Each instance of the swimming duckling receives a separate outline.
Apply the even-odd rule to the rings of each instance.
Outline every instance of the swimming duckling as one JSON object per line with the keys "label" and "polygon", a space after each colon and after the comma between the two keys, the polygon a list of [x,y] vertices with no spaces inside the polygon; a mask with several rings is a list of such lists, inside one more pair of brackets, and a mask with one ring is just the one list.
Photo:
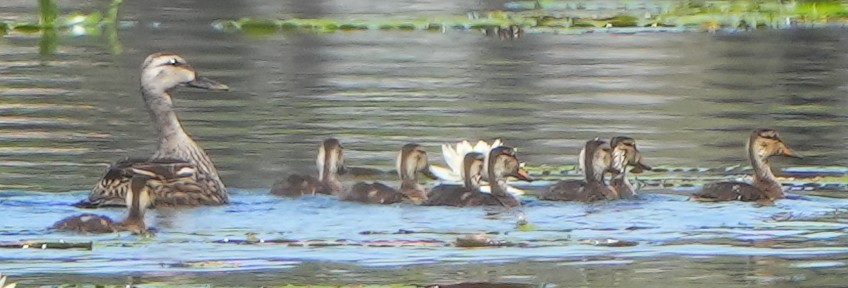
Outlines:
{"label": "swimming duckling", "polygon": [[196,171],[193,165],[185,163],[164,164],[160,163],[140,163],[126,168],[122,172],[124,177],[130,178],[130,193],[126,194],[125,202],[128,209],[128,215],[122,222],[116,222],[108,217],[89,213],[66,218],[54,224],[50,229],[88,233],[108,233],[124,231],[129,231],[135,234],[147,234],[147,228],[144,222],[144,214],[148,207],[152,205],[156,196],[151,190],[166,186],[180,186],[182,182],[193,179],[193,175]]}
{"label": "swimming duckling", "polygon": [[339,195],[342,190],[342,185],[337,176],[345,172],[343,147],[337,139],[333,138],[327,138],[319,147],[319,151],[316,160],[316,165],[319,171],[319,178],[309,175],[300,175],[294,174],[285,179],[279,179],[273,185],[270,192],[273,194],[283,196],[295,196],[320,194]]}
{"label": "swimming duckling", "polygon": [[612,173],[610,185],[619,194],[620,198],[631,198],[637,195],[636,190],[626,177],[627,166],[633,166],[632,173],[640,173],[645,170],[652,170],[652,168],[642,162],[642,156],[636,146],[636,142],[633,138],[622,136],[612,137],[610,142],[612,150],[611,156],[611,169]]}
{"label": "swimming duckling", "polygon": [[168,93],[180,86],[186,86],[209,90],[228,90],[228,86],[197,75],[196,71],[182,57],[173,54],[155,53],[147,57],[141,67],[141,89],[143,98],[158,133],[158,147],[153,156],[148,159],[128,159],[114,163],[97,183],[86,200],[79,202],[76,206],[91,208],[107,206],[125,206],[124,199],[130,187],[131,177],[118,172],[127,166],[139,163],[154,163],[159,159],[177,159],[192,165],[195,170],[192,189],[183,191],[178,187],[161,186],[150,192],[155,195],[156,205],[185,205],[189,206],[202,205],[219,205],[228,203],[228,193],[214,165],[204,150],[185,132],[172,107],[172,96]]}
{"label": "swimming duckling", "polygon": [[[483,176],[485,174],[484,165],[486,158],[483,153],[471,152],[466,154],[463,163],[463,185],[447,184],[441,184],[432,188],[428,195],[428,199],[422,204],[429,206],[454,206],[458,207],[475,206],[494,206],[503,204],[492,193],[486,192],[480,190]],[[510,193],[512,198],[503,197],[505,202],[510,207],[518,205],[514,194]],[[516,173],[524,180],[527,180],[526,171],[519,165],[520,172]]]}
{"label": "swimming duckling", "polygon": [[[488,155],[492,148],[504,145],[500,139],[496,139],[490,144],[482,140],[478,141],[474,146],[469,141],[465,140],[454,145],[446,144],[441,145],[444,162],[448,165],[448,168],[444,168],[437,165],[430,165],[431,172],[442,182],[454,182],[459,185],[465,182],[463,175],[465,157],[468,153],[475,152],[484,155]],[[482,181],[480,182],[479,191],[486,193],[491,193],[491,188],[487,180],[486,165],[484,160],[482,175]],[[507,191],[511,194],[517,196],[526,194],[526,192],[511,185],[507,185]]]}
{"label": "swimming duckling", "polygon": [[506,146],[501,146],[492,148],[485,160],[484,170],[486,171],[491,188],[491,194],[503,207],[513,207],[521,205],[519,200],[507,190],[507,177],[513,177],[525,181],[533,181],[533,179],[524,168],[522,163],[518,159],[514,148]]}
{"label": "swimming duckling", "polygon": [[721,182],[706,184],[701,191],[693,194],[691,199],[702,201],[730,201],[735,200],[746,201],[772,200],[785,198],[781,185],[776,179],[768,163],[768,159],[772,156],[783,156],[797,158],[801,158],[796,152],[784,143],[774,129],[761,129],[753,130],[746,144],[746,149],[754,171],[754,179],[751,184],[740,182]]}
{"label": "swimming duckling", "polygon": [[389,204],[407,201],[415,204],[419,204],[427,199],[426,188],[418,182],[418,178],[417,174],[421,173],[430,178],[436,179],[429,170],[429,164],[426,151],[418,144],[411,143],[403,146],[396,159],[396,166],[401,183],[400,189],[396,189],[382,183],[376,182],[371,183],[359,182],[355,184],[352,188],[339,198],[344,201],[352,201],[377,204]]}
{"label": "swimming duckling", "polygon": [[611,200],[618,199],[620,196],[613,187],[608,185],[604,180],[605,173],[610,170],[609,166],[612,160],[612,149],[607,143],[596,138],[585,143],[583,156],[584,174],[584,180],[565,180],[557,183],[539,197],[541,200],[564,201],[575,201],[590,202],[602,200]]}
{"label": "swimming duckling", "polygon": [[479,191],[481,181],[484,173],[483,169],[485,157],[482,153],[474,152],[470,152],[465,155],[463,163],[462,177],[464,181],[462,185],[452,184],[441,184],[432,188],[428,194],[427,201],[421,204],[428,206],[453,206],[462,207],[466,206],[501,205],[490,193],[483,193]]}

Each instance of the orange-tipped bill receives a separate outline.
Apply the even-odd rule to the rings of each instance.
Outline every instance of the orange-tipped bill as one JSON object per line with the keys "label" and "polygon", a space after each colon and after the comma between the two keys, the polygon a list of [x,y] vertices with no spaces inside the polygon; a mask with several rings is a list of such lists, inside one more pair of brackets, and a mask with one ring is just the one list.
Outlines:
{"label": "orange-tipped bill", "polygon": [[517,171],[512,175],[520,180],[527,181],[529,182],[534,180],[524,168],[525,167],[519,167]]}

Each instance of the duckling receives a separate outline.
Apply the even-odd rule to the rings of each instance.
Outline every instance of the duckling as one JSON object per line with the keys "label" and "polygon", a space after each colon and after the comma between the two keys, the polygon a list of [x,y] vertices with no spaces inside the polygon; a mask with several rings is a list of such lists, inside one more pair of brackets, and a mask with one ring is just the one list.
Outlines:
{"label": "duckling", "polygon": [[575,201],[590,202],[602,200],[609,200],[618,199],[620,196],[613,187],[604,182],[605,173],[610,170],[609,165],[612,160],[612,149],[607,143],[596,138],[585,143],[583,156],[584,174],[584,180],[568,180],[560,181],[539,197],[541,200],[564,201]]}
{"label": "duckling", "polygon": [[[456,182],[458,185],[464,183],[463,173],[465,157],[468,153],[474,152],[481,153],[485,157],[492,148],[504,145],[500,139],[495,139],[491,145],[484,141],[480,140],[473,146],[469,141],[465,140],[458,143],[454,146],[447,144],[442,144],[442,154],[444,161],[449,167],[445,168],[435,165],[431,165],[430,170],[438,179],[444,182]],[[487,181],[486,168],[485,160],[483,165],[482,180],[479,189],[481,192],[490,193],[491,189]],[[507,185],[507,190],[510,194],[518,196],[526,194],[526,192],[511,185]]]}
{"label": "duckling", "polygon": [[753,183],[735,182],[721,182],[706,184],[701,191],[693,194],[691,199],[702,201],[730,201],[734,200],[745,201],[773,200],[785,198],[781,185],[776,179],[768,163],[768,159],[772,156],[783,156],[797,158],[802,158],[794,150],[784,143],[775,130],[759,128],[753,131],[746,144],[746,149],[754,171],[754,178]]}
{"label": "duckling", "polygon": [[191,189],[182,191],[181,187],[163,186],[150,192],[155,195],[155,205],[179,206],[220,205],[229,203],[227,190],[220,178],[216,168],[206,153],[184,130],[173,108],[170,92],[181,85],[208,90],[229,90],[228,86],[198,75],[185,59],[177,55],[164,53],[156,53],[148,56],[141,67],[141,93],[158,134],[158,146],[156,152],[149,159],[128,159],[116,162],[108,168],[105,174],[96,184],[86,200],[82,201],[75,206],[93,208],[107,206],[125,206],[124,199],[130,187],[131,177],[119,172],[128,165],[144,163],[155,163],[157,159],[177,159],[191,165],[196,172],[193,176]]}
{"label": "duckling", "polygon": [[651,166],[642,163],[642,156],[636,146],[636,142],[633,138],[622,136],[616,136],[611,139],[610,143],[612,148],[611,159],[611,170],[612,175],[610,184],[618,193],[621,198],[631,198],[637,195],[635,187],[629,182],[626,176],[626,166],[633,166],[632,173],[640,173],[645,170],[652,170]]}
{"label": "duckling", "polygon": [[377,181],[372,183],[358,182],[339,198],[344,201],[352,201],[377,204],[390,204],[408,201],[415,204],[419,204],[427,199],[426,188],[418,182],[418,178],[417,174],[421,173],[430,178],[436,179],[429,170],[429,164],[426,151],[418,144],[410,143],[403,146],[396,159],[396,166],[401,183],[400,189],[395,189]]}
{"label": "duckling", "polygon": [[[503,204],[491,193],[480,190],[484,173],[484,165],[486,158],[484,154],[476,152],[470,152],[465,155],[463,163],[463,185],[443,184],[433,187],[428,195],[428,199],[422,204],[429,206],[454,206],[458,207],[475,206],[495,206]],[[514,197],[502,197],[504,202],[510,207],[519,205],[513,193],[507,193]],[[519,164],[519,169],[518,176],[525,180],[529,178],[525,170]]]}
{"label": "duckling", "polygon": [[319,178],[309,175],[299,175],[295,174],[291,175],[285,180],[281,179],[276,181],[273,185],[270,192],[273,194],[283,196],[295,196],[320,194],[339,195],[342,190],[342,185],[337,176],[345,173],[344,158],[343,147],[337,139],[333,138],[327,138],[319,147],[319,151],[316,160],[316,165],[319,171]]}
{"label": "duckling", "polygon": [[463,162],[463,169],[462,177],[464,181],[462,185],[450,184],[441,184],[432,188],[428,194],[427,201],[421,204],[428,206],[455,206],[459,207],[470,206],[478,206],[501,205],[490,193],[483,193],[479,191],[482,180],[485,156],[481,153],[475,152],[470,152],[465,155]]}
{"label": "duckling", "polygon": [[514,148],[506,146],[501,146],[492,148],[485,160],[486,165],[482,168],[486,171],[491,188],[491,193],[496,200],[504,207],[513,207],[521,205],[520,201],[514,196],[507,191],[507,177],[513,177],[523,181],[533,181],[533,179],[524,168],[522,163],[518,159]]}
{"label": "duckling", "polygon": [[89,213],[66,218],[54,224],[50,229],[88,233],[109,233],[123,231],[129,231],[135,234],[147,234],[147,228],[144,222],[144,214],[147,208],[152,205],[156,196],[151,190],[166,186],[181,186],[180,182],[191,181],[196,171],[192,164],[178,162],[169,164],[157,163],[140,163],[126,167],[122,170],[123,176],[130,179],[130,193],[126,194],[125,202],[128,209],[128,215],[122,222],[116,222],[108,217]]}

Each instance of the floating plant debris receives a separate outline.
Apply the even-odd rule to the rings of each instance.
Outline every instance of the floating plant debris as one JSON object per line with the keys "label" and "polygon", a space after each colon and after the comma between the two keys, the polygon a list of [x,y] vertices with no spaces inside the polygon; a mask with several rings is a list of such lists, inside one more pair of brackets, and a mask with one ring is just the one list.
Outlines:
{"label": "floating plant debris", "polygon": [[470,12],[466,15],[458,15],[423,17],[354,19],[316,18],[312,19],[296,18],[265,19],[245,18],[234,20],[223,19],[214,22],[212,27],[225,31],[243,31],[249,34],[263,34],[295,30],[317,32],[330,32],[364,30],[406,30],[442,32],[448,30],[483,30],[488,34],[493,31],[500,35],[502,31],[516,35],[526,32],[531,33],[642,32],[690,31],[745,30],[766,28],[771,29],[783,29],[797,27],[844,26],[848,18],[848,9],[842,1],[677,1],[653,3],[633,3],[626,1],[607,3],[594,3],[597,1],[517,1],[507,3],[504,10]]}
{"label": "floating plant debris", "polygon": [[23,249],[78,249],[93,250],[93,242],[84,242],[74,243],[61,241],[59,242],[50,242],[28,241],[22,242],[0,242],[0,248]]}

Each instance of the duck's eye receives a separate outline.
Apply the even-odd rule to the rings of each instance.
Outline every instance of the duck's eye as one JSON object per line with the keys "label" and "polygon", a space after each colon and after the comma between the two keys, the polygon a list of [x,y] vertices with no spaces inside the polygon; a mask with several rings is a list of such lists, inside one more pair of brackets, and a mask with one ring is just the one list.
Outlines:
{"label": "duck's eye", "polygon": [[168,61],[168,65],[176,66],[180,64],[180,62],[175,58],[170,58]]}

